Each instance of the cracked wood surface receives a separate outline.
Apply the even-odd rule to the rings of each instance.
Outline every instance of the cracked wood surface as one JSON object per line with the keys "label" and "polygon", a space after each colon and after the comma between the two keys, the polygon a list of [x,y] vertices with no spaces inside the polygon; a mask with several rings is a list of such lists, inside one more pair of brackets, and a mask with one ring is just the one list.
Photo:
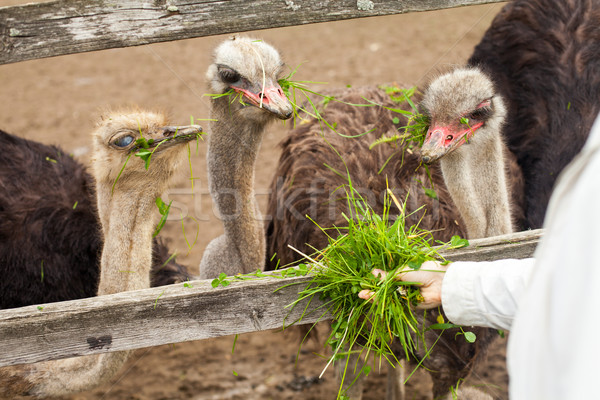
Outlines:
{"label": "cracked wood surface", "polygon": [[500,2],[501,0],[324,0],[317,1],[295,0],[158,0],[151,1],[135,0],[107,1],[103,0],[62,0],[50,2],[7,7],[0,7],[0,65],[28,60],[85,52],[230,33],[348,19],[434,10],[462,6]]}

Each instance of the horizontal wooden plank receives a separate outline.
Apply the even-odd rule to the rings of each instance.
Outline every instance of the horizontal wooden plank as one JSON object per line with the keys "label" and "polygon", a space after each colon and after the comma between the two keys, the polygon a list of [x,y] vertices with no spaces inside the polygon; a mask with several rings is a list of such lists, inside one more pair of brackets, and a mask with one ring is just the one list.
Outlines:
{"label": "horizontal wooden plank", "polygon": [[0,8],[0,65],[34,59],[84,52],[229,33],[365,17],[433,10],[461,6],[499,2],[502,0],[325,0],[317,1],[295,0],[151,0],[122,0],[111,2],[100,0],[62,0],[50,2]]}
{"label": "horizontal wooden plank", "polygon": [[453,261],[489,261],[512,258],[519,259],[531,257],[543,234],[543,230],[538,229],[498,236],[491,238],[480,239],[470,241],[470,246],[464,248],[446,252],[440,252],[443,256],[448,258]]}
{"label": "horizontal wooden plank", "polygon": [[292,285],[282,289],[282,279],[266,279],[233,282],[227,287],[212,288],[209,281],[195,281],[188,283],[189,287],[181,284],[79,300],[18,308],[0,311],[0,366],[105,352],[140,348],[159,345],[283,327],[284,321],[292,321],[298,318],[302,309],[297,308],[289,315],[285,306],[296,299],[298,292],[304,285],[293,285],[305,282],[306,278],[289,278],[284,282]]}
{"label": "horizontal wooden plank", "polygon": [[[212,288],[209,281],[195,281],[188,283],[85,299],[4,310],[0,310],[0,366],[19,364],[120,350],[128,350],[160,345],[270,329],[280,329],[298,319],[305,311],[306,301],[292,310],[285,307],[296,300],[299,292],[309,280],[308,276],[282,279],[268,278],[252,280],[234,281],[227,287]],[[443,252],[444,256],[451,260],[491,260],[509,258],[523,258],[531,256],[541,236],[538,230],[473,241],[468,248]],[[306,309],[304,322],[311,323],[321,318],[328,319],[328,315],[322,316],[322,311],[313,312],[322,304],[315,299]]]}

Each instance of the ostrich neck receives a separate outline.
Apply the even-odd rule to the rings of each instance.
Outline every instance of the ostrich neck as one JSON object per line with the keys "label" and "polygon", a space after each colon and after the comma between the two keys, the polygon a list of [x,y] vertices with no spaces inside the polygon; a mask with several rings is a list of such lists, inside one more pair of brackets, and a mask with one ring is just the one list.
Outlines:
{"label": "ostrich neck", "polygon": [[157,216],[155,204],[155,199],[158,194],[144,190],[124,190],[117,187],[112,194],[110,188],[98,185],[98,209],[103,232],[104,242],[101,259],[101,270],[98,295],[102,295],[146,288],[150,287],[150,279],[149,275],[152,261],[152,236]]}
{"label": "ostrich neck", "polygon": [[237,112],[224,107],[220,109],[216,104],[213,109],[213,118],[217,120],[211,124],[211,134],[209,138],[207,155],[210,191],[214,202],[223,221],[225,235],[230,238],[241,248],[248,248],[254,244],[247,242],[262,236],[262,228],[261,215],[255,197],[254,186],[256,158],[262,141],[266,121],[254,121],[250,119],[234,118]]}
{"label": "ostrich neck", "polygon": [[[152,234],[155,222],[154,200],[156,195],[143,190],[131,191],[122,190],[117,186],[111,195],[111,185],[98,184],[98,210],[104,236],[104,244],[101,260],[101,273],[98,295],[108,294],[151,287],[149,276],[152,258]],[[9,398],[27,394],[36,397],[59,396],[91,389],[113,377],[127,360],[129,353],[125,351],[78,357],[0,369],[0,399],[5,395]]]}
{"label": "ostrich neck", "polygon": [[498,235],[512,232],[511,213],[504,158],[504,146],[499,135],[492,135],[484,138],[481,131],[479,137],[464,145],[455,151],[440,159],[441,167],[446,185],[459,212],[466,226],[467,235],[471,239]]}

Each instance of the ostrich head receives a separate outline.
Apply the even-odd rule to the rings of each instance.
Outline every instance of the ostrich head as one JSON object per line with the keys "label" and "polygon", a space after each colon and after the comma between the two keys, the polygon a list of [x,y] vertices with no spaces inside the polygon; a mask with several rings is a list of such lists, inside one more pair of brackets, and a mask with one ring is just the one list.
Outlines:
{"label": "ostrich head", "polygon": [[[93,134],[94,150],[93,166],[94,174],[98,183],[112,186],[117,180],[119,189],[147,190],[149,185],[153,188],[152,192],[162,192],[179,163],[184,148],[182,144],[187,143],[198,136],[202,130],[199,125],[179,126],[169,126],[164,113],[138,110],[123,110],[104,113],[101,117]],[[145,168],[145,163],[133,156],[141,150],[152,152],[148,169]]]}
{"label": "ostrich head", "polygon": [[241,97],[238,102],[238,97],[224,95],[224,99],[230,100],[227,106],[231,111],[241,111],[245,113],[245,117],[260,120],[268,120],[274,116],[281,119],[287,119],[291,117],[293,109],[278,82],[284,65],[276,49],[262,41],[241,37],[234,37],[220,44],[215,51],[214,61],[207,71],[207,77],[211,90],[216,94],[223,94],[232,90]]}
{"label": "ostrich head", "polygon": [[430,163],[458,149],[464,144],[469,145],[483,142],[488,138],[499,135],[506,111],[502,98],[496,93],[493,82],[480,70],[476,68],[460,68],[441,76],[434,80],[425,92],[421,104],[425,114],[429,117],[430,125],[421,152],[424,163]]}

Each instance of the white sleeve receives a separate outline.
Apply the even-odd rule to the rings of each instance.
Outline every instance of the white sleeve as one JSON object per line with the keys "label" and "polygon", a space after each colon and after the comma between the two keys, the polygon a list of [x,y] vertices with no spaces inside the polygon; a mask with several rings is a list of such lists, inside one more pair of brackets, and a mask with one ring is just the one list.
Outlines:
{"label": "white sleeve", "polygon": [[519,299],[524,292],[529,280],[534,263],[534,258],[522,259],[510,259],[487,262],[456,262],[451,264],[444,276],[442,290],[442,306],[447,317],[453,323],[466,326],[481,326],[502,329],[509,329],[515,316]]}
{"label": "white sleeve", "polygon": [[519,311],[514,321],[508,343],[507,358],[510,376],[510,400],[528,399],[561,400],[566,399],[598,399],[598,360],[600,356],[600,344],[598,339],[600,330],[600,260],[598,256],[600,216],[600,121],[599,118],[581,154],[563,171],[553,192],[545,218],[546,232],[535,253],[536,263],[530,283],[519,304]]}

